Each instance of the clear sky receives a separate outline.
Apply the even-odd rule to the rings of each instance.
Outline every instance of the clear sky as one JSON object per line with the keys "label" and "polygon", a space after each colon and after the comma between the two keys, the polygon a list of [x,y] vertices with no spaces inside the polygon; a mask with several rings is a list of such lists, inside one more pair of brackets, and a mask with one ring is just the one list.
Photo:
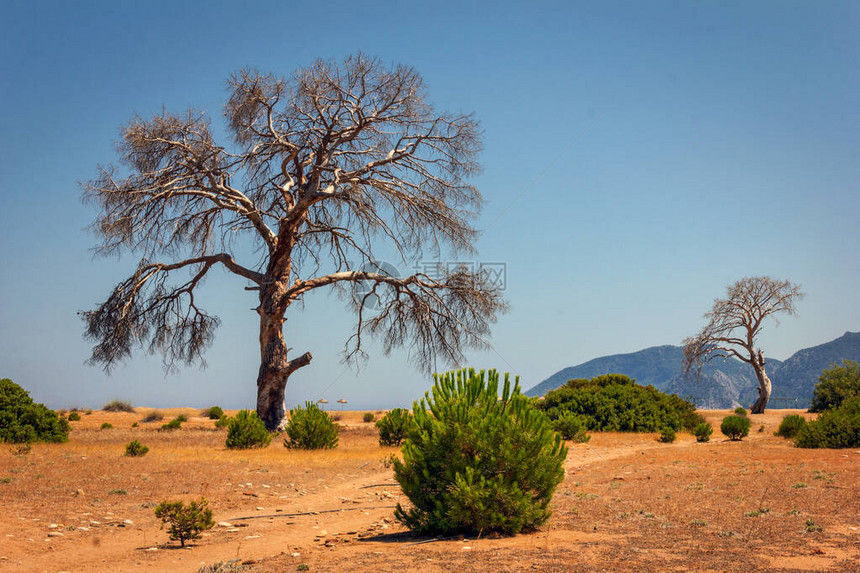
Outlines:
{"label": "clear sky", "polygon": [[[483,173],[475,181],[485,197],[477,262],[506,263],[509,311],[493,329],[493,351],[469,356],[469,365],[516,372],[526,389],[564,367],[603,355],[680,342],[703,326],[702,315],[731,282],[748,275],[769,275],[801,283],[807,293],[797,315],[767,328],[760,344],[775,359],[860,329],[860,3],[854,1],[490,2],[27,2],[0,0],[0,377],[10,377],[52,407],[99,407],[113,397],[148,406],[253,407],[259,358],[254,293],[244,292],[242,281],[223,272],[210,278],[201,303],[223,320],[205,370],[189,368],[165,377],[159,358],[140,353],[109,376],[84,363],[90,352],[77,311],[94,308],[137,264],[133,252],[118,259],[93,259],[96,238],[85,230],[97,213],[81,202],[78,182],[94,177],[97,165],[115,162],[114,142],[132,114],[205,109],[220,128],[226,76],[246,65],[286,76],[320,57],[338,59],[360,50],[390,63],[412,64],[427,80],[431,101],[442,110],[474,112],[484,128]],[[294,352],[312,351],[314,362],[291,377],[286,393],[289,406],[311,399],[347,399],[352,409],[408,405],[430,386],[429,377],[409,366],[404,352],[386,357],[374,346],[368,363],[358,372],[340,363],[340,353],[354,321],[336,297],[316,294],[290,312],[285,334]]]}

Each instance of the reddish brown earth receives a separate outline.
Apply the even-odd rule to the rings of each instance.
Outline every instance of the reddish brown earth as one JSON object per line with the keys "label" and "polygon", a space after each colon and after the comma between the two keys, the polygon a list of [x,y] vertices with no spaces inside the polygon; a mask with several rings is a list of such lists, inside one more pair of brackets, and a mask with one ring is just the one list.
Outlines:
{"label": "reddish brown earth", "polygon": [[[403,499],[385,459],[397,450],[377,446],[374,425],[361,422],[362,412],[335,412],[344,426],[337,450],[309,452],[286,450],[277,439],[265,450],[231,451],[224,449],[225,433],[190,409],[163,410],[165,421],[130,426],[149,411],[141,407],[135,414],[95,412],[76,423],[67,445],[35,445],[27,455],[6,444],[0,450],[0,571],[77,572],[128,571],[197,571],[204,565],[239,559],[253,572],[295,571],[303,564],[311,571],[729,571],[860,571],[860,450],[802,450],[772,435],[787,409],[752,417],[753,431],[743,442],[726,442],[717,429],[707,445],[684,433],[675,444],[658,443],[654,434],[594,434],[589,444],[571,444],[566,477],[553,500],[553,517],[541,531],[508,538],[429,539],[413,537],[393,520],[393,506]],[[170,540],[152,511],[159,501],[200,498],[208,498],[216,521],[232,525],[215,527],[183,550]],[[124,445],[135,438],[152,448],[144,458],[123,457]],[[175,432],[159,432],[157,428],[180,412],[191,419]],[[716,428],[726,411],[704,411]],[[107,420],[114,429],[98,429]]]}

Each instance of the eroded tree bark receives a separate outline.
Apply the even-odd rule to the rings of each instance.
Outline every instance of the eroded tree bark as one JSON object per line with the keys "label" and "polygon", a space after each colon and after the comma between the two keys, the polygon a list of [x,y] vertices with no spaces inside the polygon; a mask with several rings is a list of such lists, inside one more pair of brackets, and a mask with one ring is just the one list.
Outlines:
{"label": "eroded tree bark", "polygon": [[764,413],[772,392],[772,385],[770,380],[765,371],[765,360],[761,349],[759,349],[756,355],[752,356],[752,364],[754,368],[759,385],[758,392],[760,394],[751,408],[751,414],[760,414]]}

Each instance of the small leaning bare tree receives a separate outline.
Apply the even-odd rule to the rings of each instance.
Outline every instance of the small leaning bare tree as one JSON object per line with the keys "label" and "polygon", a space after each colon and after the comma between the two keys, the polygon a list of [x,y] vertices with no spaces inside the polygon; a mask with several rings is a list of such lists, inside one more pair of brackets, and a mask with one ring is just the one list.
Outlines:
{"label": "small leaning bare tree", "polygon": [[761,349],[756,349],[756,337],[760,334],[765,318],[780,313],[795,315],[795,303],[804,296],[798,285],[764,276],[743,278],[728,287],[726,299],[716,299],[712,309],[704,315],[709,321],[700,333],[683,341],[684,349],[683,369],[686,375],[695,370],[699,373],[706,363],[716,358],[733,357],[753,366],[759,385],[759,396],[750,409],[753,414],[763,413],[771,395],[772,385],[765,371],[765,359]]}
{"label": "small leaning bare tree", "polygon": [[[108,370],[138,347],[163,354],[168,370],[178,363],[203,363],[202,353],[212,340],[219,320],[199,306],[198,288],[211,269],[220,266],[248,281],[245,289],[257,291],[261,361],[257,378],[257,411],[271,431],[283,424],[285,387],[290,374],[312,362],[310,351],[289,359],[283,331],[286,310],[310,291],[328,286],[337,289],[357,316],[356,326],[344,349],[347,360],[361,357],[364,334],[380,336],[385,352],[407,345],[412,359],[427,369],[435,357],[458,363],[464,349],[486,347],[485,336],[506,304],[488,276],[462,268],[437,276],[417,274],[402,278],[380,271],[374,251],[380,244],[404,261],[426,249],[450,248],[454,252],[472,252],[477,233],[470,223],[483,201],[479,191],[465,180],[480,168],[475,159],[481,147],[479,128],[472,116],[437,112],[427,101],[423,78],[409,66],[388,67],[359,53],[338,63],[320,61],[299,71],[288,81],[251,70],[240,71],[228,80],[230,95],[225,110],[232,146],[216,144],[206,114],[191,111],[183,115],[162,114],[147,120],[135,116],[125,128],[118,146],[124,173],[114,167],[100,168],[100,176],[84,185],[84,195],[101,209],[93,228],[103,239],[97,251],[106,255],[129,249],[143,256],[132,276],[118,284],[99,308],[83,313],[87,338],[95,342],[91,360]],[[237,262],[250,251],[238,236],[247,236],[258,250],[256,265]],[[367,313],[365,302],[372,300],[377,311]]]}

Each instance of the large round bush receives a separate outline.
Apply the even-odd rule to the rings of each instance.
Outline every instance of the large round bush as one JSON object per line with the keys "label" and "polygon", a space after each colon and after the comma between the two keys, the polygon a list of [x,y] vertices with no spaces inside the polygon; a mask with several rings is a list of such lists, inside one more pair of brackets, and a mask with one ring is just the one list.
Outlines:
{"label": "large round bush", "polygon": [[734,441],[740,441],[749,434],[750,426],[751,424],[749,418],[736,415],[729,415],[723,419],[720,428],[722,433]]}
{"label": "large round bush", "polygon": [[860,396],[860,366],[857,362],[845,359],[841,365],[834,364],[829,368],[822,371],[814,390],[810,412],[822,412],[830,408],[838,408],[844,400],[856,396]]}
{"label": "large round bush", "polygon": [[413,506],[406,508],[398,504],[394,516],[414,531],[434,534],[495,532],[510,534],[537,528],[549,518],[551,497],[564,475],[563,463],[568,450],[546,416],[532,407],[529,399],[521,394],[518,383],[512,389],[507,373],[499,398],[499,375],[494,369],[488,372],[463,369],[436,376],[432,392],[413,407],[414,425],[402,447],[403,461],[394,459],[395,477]]}
{"label": "large round bush", "polygon": [[40,404],[35,402],[30,398],[29,393],[9,379],[0,379],[0,442],[19,443],[42,442],[64,442],[68,440],[69,426],[67,419],[57,417],[57,413]]}

